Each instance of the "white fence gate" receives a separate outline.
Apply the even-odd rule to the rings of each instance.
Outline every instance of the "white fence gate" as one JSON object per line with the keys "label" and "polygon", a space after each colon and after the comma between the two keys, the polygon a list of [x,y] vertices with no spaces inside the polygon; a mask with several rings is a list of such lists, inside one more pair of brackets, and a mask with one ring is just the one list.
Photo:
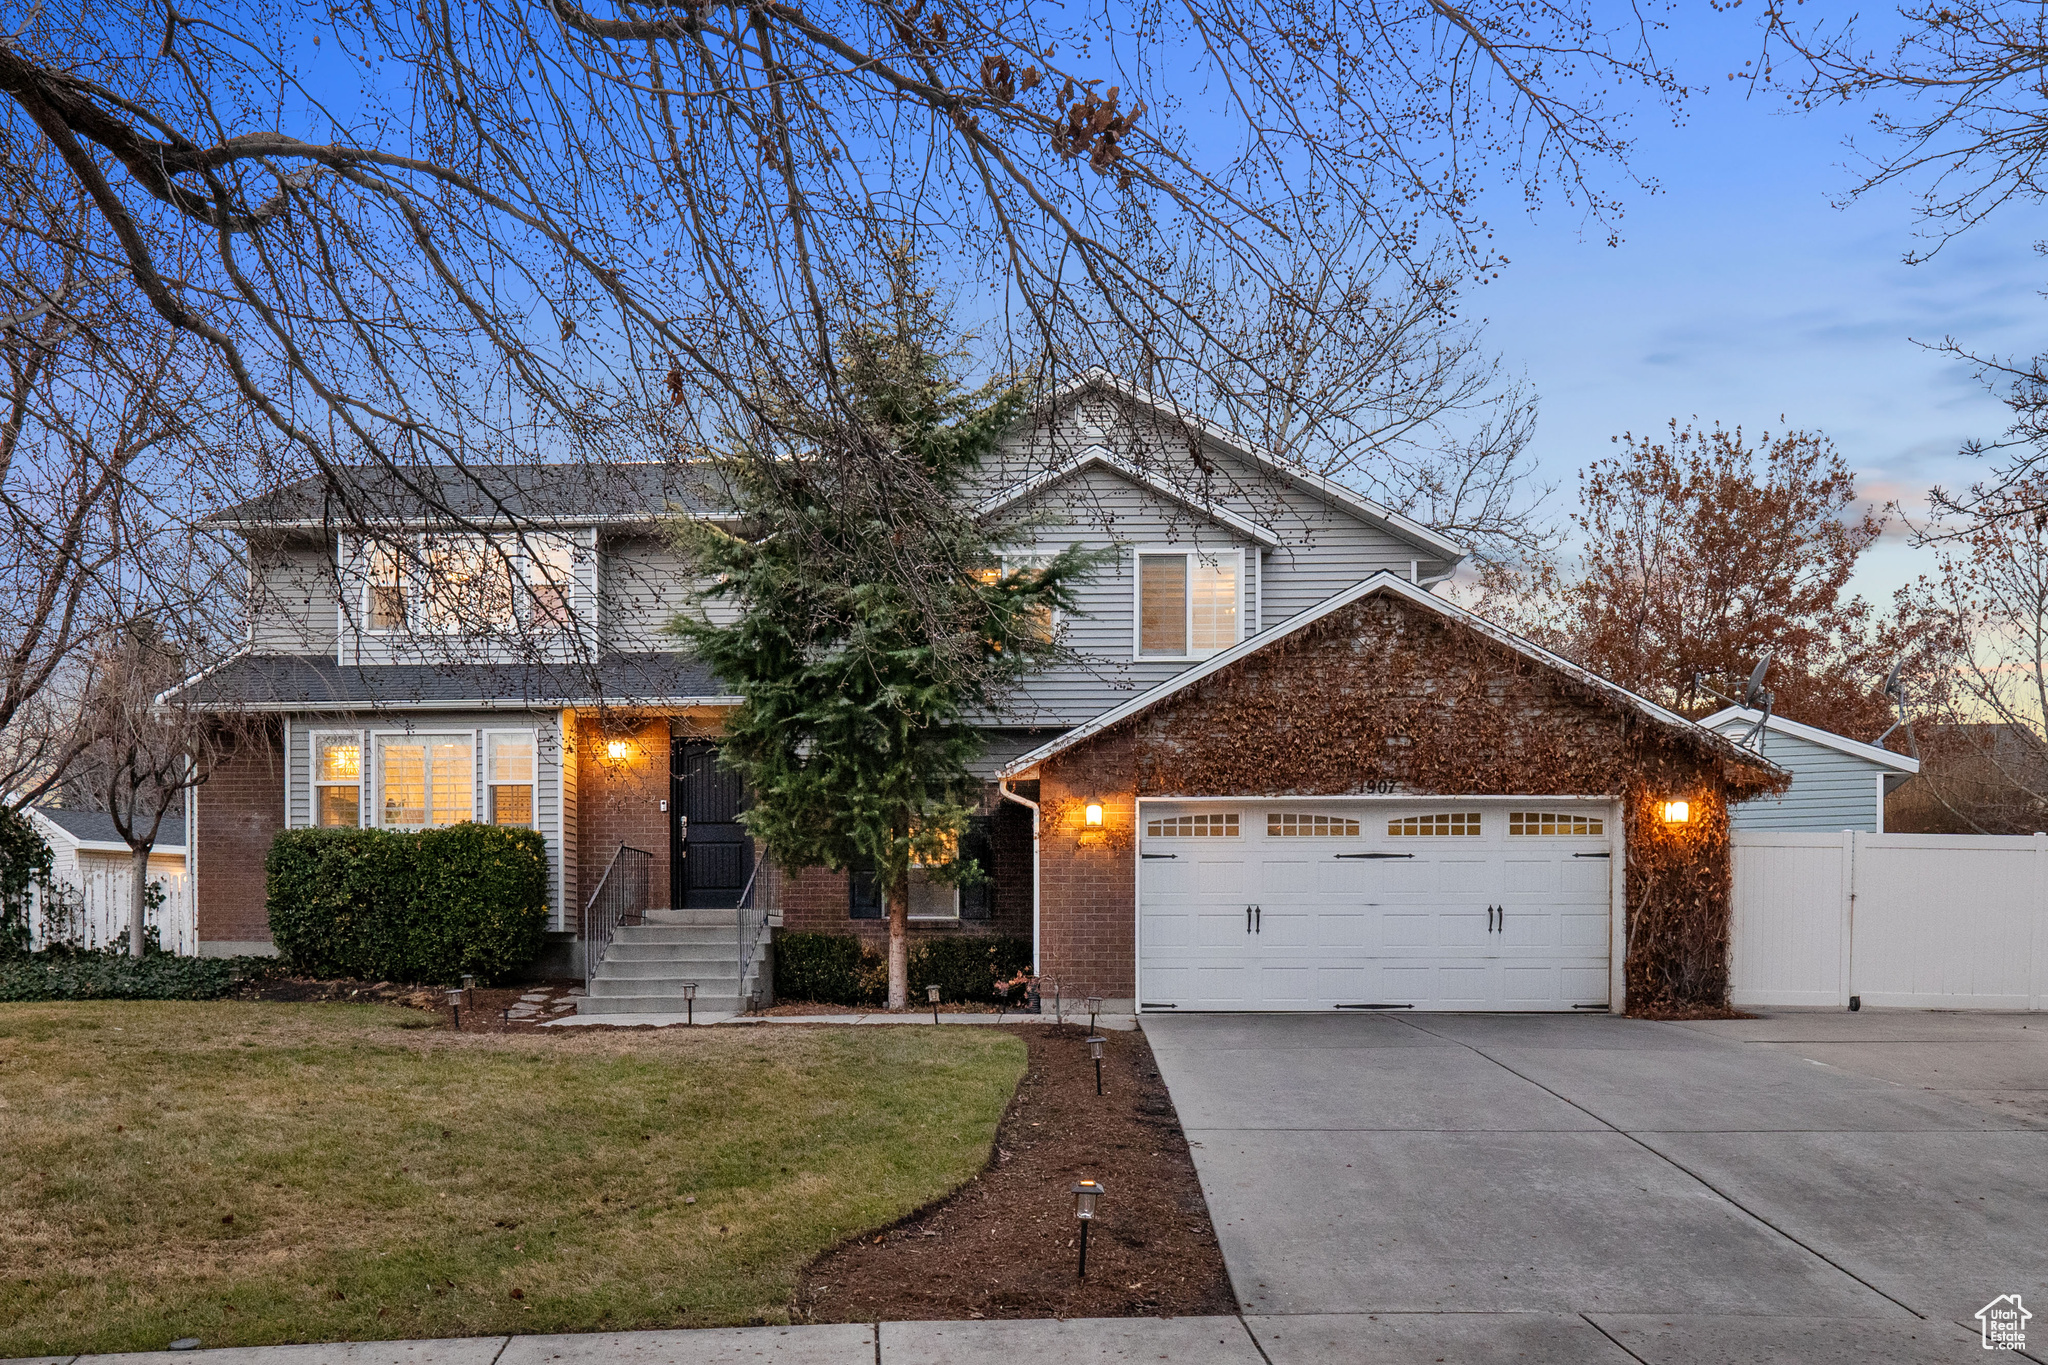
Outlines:
{"label": "white fence gate", "polygon": [[1733,834],[1733,946],[1731,1002],[1738,1006],[1809,1005],[1846,1006],[1853,995],[1867,1005],[1928,1008],[2048,1009],[2048,836],[1975,836],[1739,831]]}
{"label": "white fence gate", "polygon": [[[38,950],[56,941],[94,949],[112,942],[126,942],[131,914],[132,870],[125,866],[111,866],[97,860],[78,869],[76,882],[63,881],[54,890],[36,889],[30,913],[31,946]],[[156,927],[162,950],[187,957],[198,953],[196,918],[186,873],[153,868],[148,880],[161,884],[164,894],[162,903],[147,913],[144,924]]]}

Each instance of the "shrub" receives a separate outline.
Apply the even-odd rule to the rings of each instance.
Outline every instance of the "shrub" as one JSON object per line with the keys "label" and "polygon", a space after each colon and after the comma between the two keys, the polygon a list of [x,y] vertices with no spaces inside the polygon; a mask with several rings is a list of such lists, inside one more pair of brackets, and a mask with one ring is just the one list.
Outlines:
{"label": "shrub", "polygon": [[30,940],[28,911],[31,889],[39,882],[48,882],[53,864],[52,853],[25,814],[0,808],[0,959],[28,951]]}
{"label": "shrub", "polygon": [[[880,948],[857,936],[816,933],[779,933],[774,948],[775,998],[873,1008],[886,1002],[887,976],[886,958]],[[923,1005],[927,986],[939,985],[942,1001],[950,1003],[999,1003],[996,980],[1010,978],[1030,966],[1030,942],[1025,939],[975,936],[918,939],[909,946],[908,975],[913,1004]]]}
{"label": "shrub", "polygon": [[468,823],[412,833],[357,829],[285,831],[276,837],[266,863],[268,910],[273,939],[293,970],[315,976],[448,983],[468,973],[487,983],[501,979],[533,960],[544,942],[548,915],[545,840],[538,832]]}
{"label": "shrub", "polygon": [[125,948],[93,951],[62,950],[30,954],[0,962],[0,1002],[109,999],[140,1000],[211,1000],[226,994],[240,981],[265,977],[281,969],[277,958],[193,958],[154,953],[137,960],[126,955]]}

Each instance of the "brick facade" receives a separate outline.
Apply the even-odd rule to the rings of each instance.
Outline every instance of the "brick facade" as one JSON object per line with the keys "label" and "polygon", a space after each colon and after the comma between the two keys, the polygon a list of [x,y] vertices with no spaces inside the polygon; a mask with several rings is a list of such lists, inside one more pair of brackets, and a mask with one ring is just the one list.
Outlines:
{"label": "brick facade", "polygon": [[[1136,978],[1136,797],[1344,795],[1368,781],[1393,781],[1411,795],[1580,794],[1623,797],[1628,853],[1629,1005],[1672,1006],[1725,1000],[1728,932],[1727,803],[1770,788],[1773,777],[1736,759],[1716,738],[1646,721],[1642,710],[1426,607],[1370,595],[1276,641],[1041,764],[1041,974],[1058,979],[1063,994],[1132,999]],[[1653,814],[1661,797],[1688,797],[1695,818],[1685,827],[1665,827]],[[1086,828],[1082,810],[1089,801],[1105,807],[1102,828]]]}
{"label": "brick facade", "polygon": [[281,721],[268,721],[239,741],[195,793],[196,819],[188,843],[193,859],[195,908],[202,955],[226,955],[260,948],[271,941],[266,905],[265,860],[275,835],[284,828],[285,781]]}
{"label": "brick facade", "polygon": [[[670,814],[662,808],[670,797],[671,727],[668,717],[603,719],[589,714],[577,722],[577,842],[580,899],[588,901],[621,843],[653,855],[648,884],[649,909],[670,905]],[[622,746],[622,752],[613,754],[614,744]]]}

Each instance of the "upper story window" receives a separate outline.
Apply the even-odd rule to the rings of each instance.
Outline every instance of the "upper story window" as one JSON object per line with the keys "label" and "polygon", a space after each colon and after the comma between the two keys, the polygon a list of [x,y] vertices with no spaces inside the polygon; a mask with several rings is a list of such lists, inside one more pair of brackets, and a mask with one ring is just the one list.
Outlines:
{"label": "upper story window", "polygon": [[1205,658],[1229,648],[1239,641],[1242,553],[1235,550],[1210,555],[1197,550],[1143,551],[1137,553],[1137,653],[1140,658]]}
{"label": "upper story window", "polygon": [[[1035,575],[1053,560],[1053,556],[1041,554],[1002,555],[999,564],[986,566],[976,575],[983,584],[992,586],[1013,575]],[[1055,639],[1063,624],[1062,614],[1050,606],[1040,606],[1032,610],[1029,617],[1032,633],[1042,640],[1049,642]]]}
{"label": "upper story window", "polygon": [[576,556],[573,540],[563,535],[540,533],[504,538],[474,534],[432,534],[367,543],[361,562],[364,578],[361,608],[363,628],[376,633],[419,631],[447,634],[483,634],[511,629],[523,622],[540,631],[561,631],[572,627]]}

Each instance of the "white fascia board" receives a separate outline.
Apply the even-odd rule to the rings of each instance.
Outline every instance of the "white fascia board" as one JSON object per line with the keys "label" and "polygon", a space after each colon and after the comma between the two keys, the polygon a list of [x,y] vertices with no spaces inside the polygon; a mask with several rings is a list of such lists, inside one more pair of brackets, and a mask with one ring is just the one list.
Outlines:
{"label": "white fascia board", "polygon": [[1787,771],[1727,738],[1550,652],[1384,569],[1277,626],[1254,636],[1015,759],[998,772],[998,778],[1014,779],[1067,749],[1139,713],[1249,655],[1373,593],[1388,592],[1465,625],[1512,650],[1586,685],[1664,726],[1685,733],[1728,758],[1787,777]]}
{"label": "white fascia board", "polygon": [[472,711],[551,712],[566,709],[605,709],[631,711],[731,708],[744,704],[744,698],[736,696],[701,697],[592,697],[561,699],[466,699],[333,701],[225,702],[194,706],[195,712],[266,713],[337,716],[422,711]]}
{"label": "white fascia board", "polygon": [[[1919,773],[1921,765],[1919,760],[1813,726],[1772,715],[1767,723],[1770,730],[1822,745],[1892,770],[1909,775]],[[1737,725],[1754,726],[1763,714],[1759,711],[1739,706],[1730,706],[1699,721],[1702,726],[1721,732]]]}
{"label": "white fascia board", "polygon": [[1305,491],[1346,511],[1431,554],[1448,560],[1453,567],[1470,556],[1470,549],[1352,489],[1253,446],[1234,433],[1193,412],[1178,407],[1097,367],[1056,390],[1051,399],[1055,402],[1092,387],[1104,388],[1191,428],[1226,451],[1283,478]]}
{"label": "white fascia board", "polygon": [[1212,504],[1204,504],[1153,475],[1118,458],[1097,444],[1055,467],[1039,473],[984,500],[975,510],[980,517],[992,516],[1091,467],[1100,466],[1130,482],[1143,487],[1197,515],[1228,528],[1271,550],[1283,544],[1277,533],[1226,508]]}
{"label": "white fascia board", "polygon": [[234,531],[246,534],[261,531],[386,531],[396,533],[450,531],[458,533],[469,525],[488,531],[565,530],[586,528],[653,527],[673,518],[719,523],[735,523],[743,519],[738,513],[640,513],[624,514],[533,515],[506,519],[495,513],[458,523],[445,518],[377,518],[358,522],[340,518],[283,520],[257,518],[209,519],[202,529]]}

